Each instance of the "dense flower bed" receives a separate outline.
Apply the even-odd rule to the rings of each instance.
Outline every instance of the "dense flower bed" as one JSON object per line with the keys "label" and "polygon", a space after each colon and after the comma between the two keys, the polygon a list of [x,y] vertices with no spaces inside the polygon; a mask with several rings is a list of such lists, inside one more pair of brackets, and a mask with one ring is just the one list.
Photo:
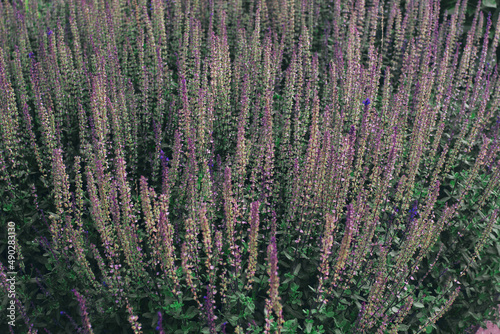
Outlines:
{"label": "dense flower bed", "polygon": [[[496,317],[493,306],[499,304],[500,86],[496,54],[500,33],[500,20],[479,3],[468,22],[466,0],[445,12],[439,1],[361,0],[174,0],[70,0],[66,1],[2,0],[0,7],[0,223],[6,236],[11,223],[14,237],[1,239],[0,293],[2,309],[15,304],[14,319],[0,317],[1,332],[28,333],[343,333],[463,333]],[[15,262],[5,254],[11,248],[16,250]],[[15,294],[10,283],[16,274]]]}

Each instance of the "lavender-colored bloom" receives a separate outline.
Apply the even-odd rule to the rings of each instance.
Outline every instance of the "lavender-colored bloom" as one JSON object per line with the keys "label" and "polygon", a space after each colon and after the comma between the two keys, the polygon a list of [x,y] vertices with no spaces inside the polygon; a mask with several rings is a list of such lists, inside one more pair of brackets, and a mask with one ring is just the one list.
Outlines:
{"label": "lavender-colored bloom", "polygon": [[165,333],[162,327],[162,314],[159,310],[158,312],[158,318],[156,330],[160,331],[160,334],[164,334]]}
{"label": "lavender-colored bloom", "polygon": [[29,58],[33,58],[34,54],[33,52],[30,52],[28,55]]}
{"label": "lavender-colored bloom", "polygon": [[366,106],[368,106],[371,102],[369,98],[366,98],[362,103]]}
{"label": "lavender-colored bloom", "polygon": [[222,333],[226,333],[226,328],[227,322],[224,322],[222,325],[222,329],[221,327]]}
{"label": "lavender-colored bloom", "polygon": [[417,203],[415,203],[412,209],[409,210],[410,214],[410,221],[414,221],[413,220],[418,213],[418,208]]}
{"label": "lavender-colored bloom", "polygon": [[169,161],[169,160],[168,156],[167,158],[163,150],[160,150],[160,161],[161,161],[163,166],[165,167]]}
{"label": "lavender-colored bloom", "polygon": [[214,302],[213,304],[212,290],[209,284],[206,288],[207,290],[207,296],[204,296],[204,301],[205,299],[204,305],[207,318],[208,325],[210,329],[210,333],[215,333],[215,316],[213,310]]}
{"label": "lavender-colored bloom", "polygon": [[47,35],[50,36],[53,32],[49,27],[47,30]]}

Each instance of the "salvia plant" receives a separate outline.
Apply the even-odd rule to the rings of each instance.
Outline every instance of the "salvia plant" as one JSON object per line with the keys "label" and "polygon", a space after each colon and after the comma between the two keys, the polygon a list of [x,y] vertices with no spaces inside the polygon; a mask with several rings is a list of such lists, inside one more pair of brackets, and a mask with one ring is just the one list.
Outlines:
{"label": "salvia plant", "polygon": [[[0,283],[2,315],[12,301],[16,308],[15,327],[5,315],[0,318],[3,333],[405,333],[473,333],[488,320],[495,320],[495,306],[500,303],[499,217],[500,197],[500,78],[497,65],[500,24],[494,1],[460,1],[446,9],[436,0],[0,0],[0,220],[2,225]],[[11,297],[6,245],[8,221],[16,223],[16,294]]]}

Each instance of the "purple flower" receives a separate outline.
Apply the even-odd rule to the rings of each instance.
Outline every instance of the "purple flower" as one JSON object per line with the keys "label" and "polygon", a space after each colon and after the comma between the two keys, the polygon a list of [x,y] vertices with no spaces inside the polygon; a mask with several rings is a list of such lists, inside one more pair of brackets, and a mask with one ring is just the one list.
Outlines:
{"label": "purple flower", "polygon": [[33,52],[30,52],[28,55],[29,58],[33,58],[34,54]]}
{"label": "purple flower", "polygon": [[49,27],[47,30],[47,35],[50,36],[53,32]]}
{"label": "purple flower", "polygon": [[164,332],[162,326],[162,314],[159,310],[158,312],[158,318],[156,330],[158,330],[162,333],[164,334]]}
{"label": "purple flower", "polygon": [[355,126],[353,125],[352,125],[350,130],[349,133],[351,136],[353,134],[355,130]]}
{"label": "purple flower", "polygon": [[160,159],[162,162],[162,163],[166,165],[169,161],[169,160],[168,156],[167,158],[164,152],[162,151],[164,150],[160,150]]}
{"label": "purple flower", "polygon": [[227,322],[224,322],[222,325],[222,329],[221,327],[222,333],[226,334],[224,333],[226,333],[226,328]]}
{"label": "purple flower", "polygon": [[418,208],[417,203],[416,201],[412,209],[409,210],[410,214],[410,221],[414,221],[413,220],[416,216],[418,213]]}
{"label": "purple flower", "polygon": [[362,103],[366,106],[368,106],[371,102],[369,98],[366,98]]}

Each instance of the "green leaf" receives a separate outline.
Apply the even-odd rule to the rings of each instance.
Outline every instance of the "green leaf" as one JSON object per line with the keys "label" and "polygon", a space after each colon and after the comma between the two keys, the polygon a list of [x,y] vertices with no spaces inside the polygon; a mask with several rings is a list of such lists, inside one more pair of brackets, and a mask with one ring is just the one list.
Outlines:
{"label": "green leaf", "polygon": [[367,300],[361,296],[356,294],[355,295],[354,293],[353,298],[363,301],[365,301],[366,303]]}
{"label": "green leaf", "polygon": [[300,262],[296,267],[293,274],[296,276],[300,270],[301,266]]}
{"label": "green leaf", "polygon": [[313,324],[313,321],[311,320],[308,321],[309,320],[306,320],[307,322],[305,328],[305,332],[307,333],[311,333]]}
{"label": "green leaf", "polygon": [[422,303],[418,302],[414,302],[413,305],[417,308],[423,308],[425,307]]}
{"label": "green leaf", "polygon": [[147,312],[145,313],[143,313],[143,317],[151,319],[152,318],[156,315],[155,313]]}
{"label": "green leaf", "polygon": [[289,333],[295,333],[297,330],[297,319],[292,319],[294,320],[289,320],[285,322],[283,327],[284,331],[282,332]]}
{"label": "green leaf", "polygon": [[400,324],[398,327],[398,331],[407,331],[410,327],[408,325]]}
{"label": "green leaf", "polygon": [[283,253],[288,260],[292,260],[294,259],[288,252],[284,251]]}
{"label": "green leaf", "polygon": [[433,296],[428,296],[424,297],[423,301],[426,302],[431,302],[435,300],[436,298]]}
{"label": "green leaf", "polygon": [[253,314],[255,309],[255,304],[252,302],[254,301],[250,302],[247,304],[246,305],[246,310],[248,310],[248,313]]}
{"label": "green leaf", "polygon": [[184,319],[189,319],[193,318],[198,314],[198,310],[193,306],[192,306],[188,308],[188,309],[184,315]]}
{"label": "green leaf", "polygon": [[483,7],[490,8],[497,8],[496,1],[494,0],[483,0]]}
{"label": "green leaf", "polygon": [[234,327],[236,327],[238,320],[238,316],[234,315],[232,315],[228,317],[228,322]]}

